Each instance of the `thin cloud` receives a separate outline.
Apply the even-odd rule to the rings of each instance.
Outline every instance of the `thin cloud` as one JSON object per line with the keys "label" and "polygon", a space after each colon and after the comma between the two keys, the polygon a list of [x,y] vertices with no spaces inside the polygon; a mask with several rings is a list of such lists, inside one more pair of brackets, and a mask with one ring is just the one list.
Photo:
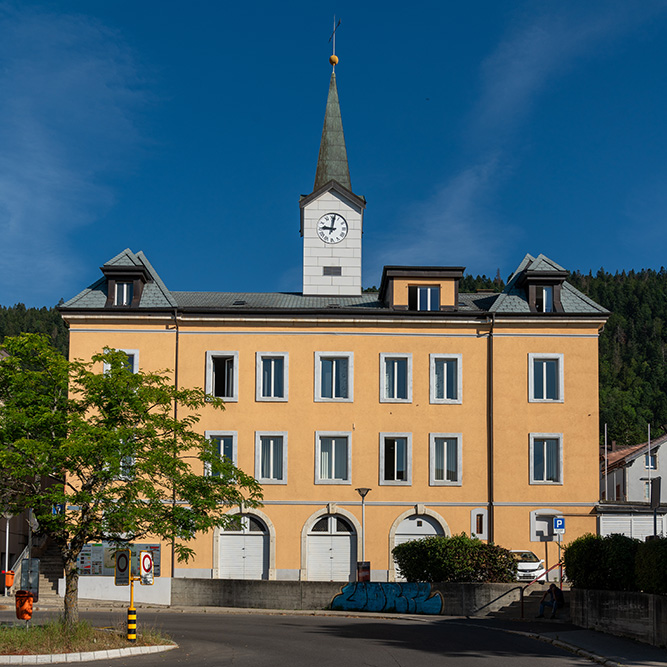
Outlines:
{"label": "thin cloud", "polygon": [[464,170],[445,185],[427,201],[417,205],[410,211],[409,220],[402,227],[402,232],[372,260],[374,264],[433,265],[458,265],[463,264],[480,272],[495,270],[497,259],[514,233],[510,228],[501,229],[496,223],[496,218],[489,206],[489,201],[499,185],[511,170],[508,164],[502,164],[498,155],[490,155],[478,164]]}
{"label": "thin cloud", "polygon": [[583,58],[599,54],[601,46],[629,33],[667,7],[667,2],[662,0],[641,5],[609,2],[601,4],[558,3],[547,13],[524,17],[511,26],[506,36],[480,67],[480,93],[468,120],[468,144],[466,152],[482,156],[460,168],[429,200],[415,205],[398,225],[401,231],[378,252],[372,263],[375,271],[380,263],[425,264],[464,264],[472,272],[490,272],[500,265],[513,268],[517,257],[506,257],[507,252],[523,233],[493,213],[493,202],[500,188],[511,176],[517,153],[516,138],[519,129],[533,110],[538,97],[554,78],[561,75]]}
{"label": "thin cloud", "polygon": [[135,110],[144,98],[131,53],[116,34],[91,19],[75,15],[52,14],[7,4],[0,4],[0,202],[0,236],[4,250],[0,255],[0,303],[9,304],[17,301],[38,302],[64,287],[80,267],[69,246],[70,235],[92,222],[113,203],[113,191],[102,183],[102,177],[120,168],[139,138],[133,118]]}
{"label": "thin cloud", "polygon": [[548,12],[520,20],[510,30],[508,35],[481,66],[482,90],[472,118],[472,131],[477,134],[483,130],[487,141],[497,140],[520,124],[532,110],[537,97],[547,86],[551,80],[576,65],[578,60],[598,54],[602,45],[632,31],[666,7],[666,2],[660,1],[634,4],[611,2],[603,3],[559,3],[550,7]]}

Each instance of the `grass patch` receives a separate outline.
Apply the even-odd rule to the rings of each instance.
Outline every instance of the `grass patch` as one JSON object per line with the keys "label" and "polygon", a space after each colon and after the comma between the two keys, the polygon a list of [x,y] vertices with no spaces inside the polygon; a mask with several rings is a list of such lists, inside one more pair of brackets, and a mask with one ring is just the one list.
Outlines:
{"label": "grass patch", "polygon": [[136,643],[127,641],[125,628],[97,628],[84,621],[68,627],[59,619],[41,625],[17,626],[0,625],[0,655],[20,655],[53,654],[107,650],[137,646],[170,645],[174,643],[155,628],[147,628],[137,635]]}

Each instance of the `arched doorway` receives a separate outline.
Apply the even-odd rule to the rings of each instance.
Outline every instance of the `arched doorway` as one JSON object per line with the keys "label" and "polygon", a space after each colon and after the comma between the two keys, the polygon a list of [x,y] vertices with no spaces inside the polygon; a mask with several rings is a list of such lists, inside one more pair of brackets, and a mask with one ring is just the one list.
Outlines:
{"label": "arched doorway", "polygon": [[311,581],[351,581],[355,580],[357,545],[356,534],[352,523],[339,514],[326,514],[318,519],[309,530],[307,536],[307,578]]}
{"label": "arched doorway", "polygon": [[[392,547],[414,540],[432,536],[444,536],[445,532],[440,524],[433,518],[424,514],[413,514],[403,519],[399,524],[396,529],[394,540]],[[395,564],[394,565],[394,581],[406,581],[401,577]]]}
{"label": "arched doorway", "polygon": [[223,579],[269,579],[269,532],[265,523],[256,516],[245,514],[241,516],[241,529],[220,530],[219,537],[219,577]]}

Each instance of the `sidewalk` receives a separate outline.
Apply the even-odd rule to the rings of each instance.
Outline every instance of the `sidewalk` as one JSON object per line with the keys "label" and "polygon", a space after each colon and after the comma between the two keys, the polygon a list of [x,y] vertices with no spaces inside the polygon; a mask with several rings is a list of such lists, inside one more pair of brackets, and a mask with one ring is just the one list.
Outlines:
{"label": "sidewalk", "polygon": [[[289,610],[207,607],[165,606],[140,603],[135,607],[154,613],[188,614],[283,615],[335,616],[372,618],[390,621],[400,619],[429,623],[460,623],[473,624],[503,632],[519,634],[552,644],[609,667],[625,666],[650,667],[664,667],[667,663],[667,650],[631,640],[581,628],[566,622],[537,619],[515,620],[480,617],[475,618],[371,613],[322,610]],[[79,611],[116,611],[121,614],[127,609],[128,603],[88,600],[79,600]],[[57,612],[61,610],[55,599],[41,601],[36,606],[36,611]],[[5,605],[0,597],[0,620],[5,620],[12,609]],[[0,664],[4,664],[1,655]]]}

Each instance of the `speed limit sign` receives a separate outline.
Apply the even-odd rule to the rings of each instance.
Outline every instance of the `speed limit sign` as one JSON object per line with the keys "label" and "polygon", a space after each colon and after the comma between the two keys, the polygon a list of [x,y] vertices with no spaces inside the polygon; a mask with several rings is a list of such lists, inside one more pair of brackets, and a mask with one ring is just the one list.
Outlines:
{"label": "speed limit sign", "polygon": [[115,580],[114,582],[116,586],[126,586],[130,585],[130,550],[117,550],[115,553]]}
{"label": "speed limit sign", "polygon": [[153,570],[153,554],[149,551],[140,551],[140,585],[153,585],[154,581]]}

